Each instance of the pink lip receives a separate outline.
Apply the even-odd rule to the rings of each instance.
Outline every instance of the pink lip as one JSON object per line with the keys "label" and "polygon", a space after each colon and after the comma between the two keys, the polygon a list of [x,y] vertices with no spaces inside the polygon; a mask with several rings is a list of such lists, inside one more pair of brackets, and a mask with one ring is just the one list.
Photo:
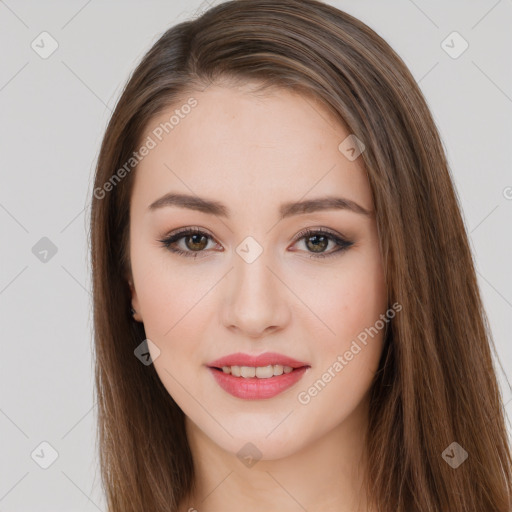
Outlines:
{"label": "pink lip", "polygon": [[221,368],[224,366],[241,366],[262,367],[270,365],[276,365],[289,366],[293,368],[299,368],[305,366],[309,366],[307,363],[299,361],[287,356],[277,353],[267,352],[256,356],[242,353],[236,353],[220,358],[206,365],[211,368]]}
{"label": "pink lip", "polygon": [[[301,379],[310,366],[307,364],[277,353],[265,353],[258,356],[252,356],[247,354],[237,353],[219,359],[212,362],[208,365],[209,370],[219,385],[223,390],[236,397],[249,400],[264,399],[271,398],[279,394],[292,386]],[[249,366],[256,367],[260,366],[277,365],[277,364],[294,368],[292,372],[264,379],[255,377],[251,378],[236,377],[230,374],[224,373],[221,368],[224,366]]]}

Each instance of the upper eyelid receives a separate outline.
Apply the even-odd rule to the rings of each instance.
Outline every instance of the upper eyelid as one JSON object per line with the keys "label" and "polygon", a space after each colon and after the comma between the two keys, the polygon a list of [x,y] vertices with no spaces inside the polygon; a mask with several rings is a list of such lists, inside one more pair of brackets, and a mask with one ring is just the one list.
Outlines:
{"label": "upper eyelid", "polygon": [[[190,234],[201,234],[209,237],[219,243],[216,237],[203,228],[198,228],[193,226],[186,228],[180,228],[176,231],[173,231],[163,236],[162,239],[168,239],[178,237],[180,238]],[[300,230],[294,238],[295,241],[299,240],[310,233],[318,233],[318,232],[332,236],[333,238],[337,238],[349,242],[347,237],[334,231],[329,228],[321,227],[307,227]]]}
{"label": "upper eyelid", "polygon": [[179,229],[175,232],[171,232],[170,234],[165,236],[164,239],[175,238],[175,241],[179,240],[186,237],[187,235],[191,235],[198,234],[205,235],[212,240],[220,244],[214,235],[210,234],[206,229],[200,228],[190,227],[192,228],[187,228]]}
{"label": "upper eyelid", "polygon": [[[334,250],[328,252],[310,253],[309,258],[317,260],[334,257],[337,255],[342,255],[356,243],[344,235],[328,228],[323,227],[314,227],[310,226],[301,230],[294,238],[293,245],[306,238],[311,233],[315,234],[320,233],[327,236],[335,246]],[[207,230],[193,226],[185,228],[178,228],[177,232],[172,232],[164,238],[159,240],[165,248],[167,250],[180,256],[196,258],[206,257],[210,251],[215,249],[195,251],[185,249],[185,250],[173,246],[183,239],[194,234],[206,235],[209,240],[220,245],[215,236],[211,235]]]}
{"label": "upper eyelid", "polygon": [[[347,248],[353,245],[354,242],[344,235],[334,231],[329,228],[321,227],[307,227],[300,230],[295,236],[293,240],[294,244],[306,237],[311,233],[320,233],[329,237],[337,246]],[[171,240],[168,245],[176,244],[178,241],[191,235],[198,234],[204,235],[216,244],[221,245],[214,235],[210,234],[206,229],[193,226],[184,228],[180,228],[176,231],[164,236],[164,237],[158,240],[161,242],[165,242]],[[197,253],[204,252],[208,252],[205,250],[201,251],[197,251]]]}

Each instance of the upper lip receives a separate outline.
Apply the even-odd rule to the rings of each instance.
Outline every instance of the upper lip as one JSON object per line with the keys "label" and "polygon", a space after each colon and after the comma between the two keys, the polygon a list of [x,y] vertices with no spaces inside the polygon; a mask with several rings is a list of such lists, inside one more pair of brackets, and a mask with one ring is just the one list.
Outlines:
{"label": "upper lip", "polygon": [[268,352],[258,355],[253,355],[241,353],[234,353],[220,358],[214,361],[210,362],[207,366],[215,368],[221,368],[224,366],[237,366],[264,367],[270,365],[277,365],[288,366],[294,368],[299,368],[305,366],[309,366],[307,363],[299,361],[293,358],[277,353]]}

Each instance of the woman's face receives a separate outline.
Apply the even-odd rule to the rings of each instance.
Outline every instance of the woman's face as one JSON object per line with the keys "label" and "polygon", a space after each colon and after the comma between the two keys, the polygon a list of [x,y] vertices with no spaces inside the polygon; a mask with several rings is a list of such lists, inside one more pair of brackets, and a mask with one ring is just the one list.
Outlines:
{"label": "woman's face", "polygon": [[[386,309],[386,290],[370,188],[362,161],[351,148],[350,134],[316,101],[284,90],[256,96],[246,89],[211,86],[167,110],[149,123],[143,141],[151,148],[137,167],[130,209],[130,254],[133,280],[132,301],[137,320],[143,321],[154,365],[162,383],[186,415],[189,426],[224,449],[235,454],[250,441],[266,460],[287,456],[345,425],[360,429],[367,417],[367,394],[381,355]],[[167,247],[163,241],[181,232]],[[270,358],[250,359],[271,352]],[[216,360],[235,354],[232,359],[222,362]]]}

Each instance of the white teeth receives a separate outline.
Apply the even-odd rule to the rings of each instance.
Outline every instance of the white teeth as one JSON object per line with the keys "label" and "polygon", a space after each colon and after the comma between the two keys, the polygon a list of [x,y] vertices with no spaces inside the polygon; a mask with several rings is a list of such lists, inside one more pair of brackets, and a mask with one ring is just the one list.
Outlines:
{"label": "white teeth", "polygon": [[269,365],[265,367],[232,366],[225,366],[221,368],[224,373],[230,374],[236,377],[251,378],[255,377],[263,379],[281,375],[284,373],[287,374],[293,371],[293,367],[278,365]]}
{"label": "white teeth", "polygon": [[277,376],[282,374],[283,372],[283,366],[281,365],[274,365],[273,367],[274,371],[274,375]]}
{"label": "white teeth", "polygon": [[273,377],[274,373],[272,364],[268,366],[264,367],[257,367],[255,370],[255,376],[259,378],[268,378]]}
{"label": "white teeth", "polygon": [[240,373],[241,377],[247,378],[251,378],[256,376],[256,368],[252,367],[243,366],[241,367],[240,368]]}

